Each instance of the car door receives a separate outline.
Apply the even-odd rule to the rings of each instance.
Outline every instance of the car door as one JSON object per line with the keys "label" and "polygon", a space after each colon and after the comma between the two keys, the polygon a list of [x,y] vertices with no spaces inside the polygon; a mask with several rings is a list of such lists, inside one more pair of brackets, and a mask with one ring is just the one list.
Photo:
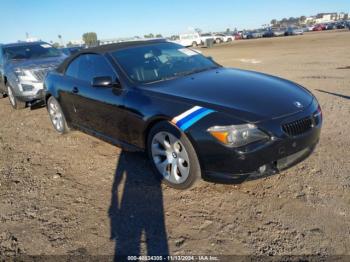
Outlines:
{"label": "car door", "polygon": [[125,136],[121,131],[124,123],[123,114],[123,98],[124,90],[118,86],[118,90],[112,87],[92,87],[92,81],[94,77],[110,76],[115,81],[119,80],[117,74],[109,62],[104,56],[97,54],[84,54],[79,57],[79,64],[77,76],[77,80],[72,87],[72,105],[74,109],[74,117],[76,124],[85,129],[113,139],[124,140]]}

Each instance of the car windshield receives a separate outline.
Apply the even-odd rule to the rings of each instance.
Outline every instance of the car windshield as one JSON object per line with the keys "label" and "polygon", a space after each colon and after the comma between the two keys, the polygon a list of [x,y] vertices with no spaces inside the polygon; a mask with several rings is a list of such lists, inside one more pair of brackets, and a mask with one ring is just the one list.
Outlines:
{"label": "car windshield", "polygon": [[12,46],[6,47],[4,48],[4,52],[6,59],[11,60],[18,60],[37,59],[42,58],[57,57],[62,55],[62,52],[48,44],[44,43],[39,44],[35,43],[37,44],[27,44],[20,46]]}
{"label": "car windshield", "polygon": [[192,50],[177,44],[171,43],[158,43],[124,49],[113,52],[112,55],[131,79],[139,83],[144,84],[154,82],[163,81],[179,77],[212,69],[219,67],[215,62]]}

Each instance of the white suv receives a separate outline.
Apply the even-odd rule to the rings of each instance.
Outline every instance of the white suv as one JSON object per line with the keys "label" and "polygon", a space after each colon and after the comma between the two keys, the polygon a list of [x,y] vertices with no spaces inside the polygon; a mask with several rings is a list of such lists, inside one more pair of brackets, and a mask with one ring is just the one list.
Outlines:
{"label": "white suv", "polygon": [[182,45],[186,47],[192,46],[195,47],[201,44],[201,39],[199,34],[197,33],[187,33],[185,34],[180,34],[179,36],[179,40],[175,40],[174,42],[175,42]]}

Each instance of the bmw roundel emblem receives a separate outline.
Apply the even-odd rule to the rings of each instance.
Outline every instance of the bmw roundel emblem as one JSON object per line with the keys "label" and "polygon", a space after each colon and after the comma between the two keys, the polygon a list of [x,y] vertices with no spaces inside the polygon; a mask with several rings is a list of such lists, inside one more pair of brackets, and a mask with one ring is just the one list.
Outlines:
{"label": "bmw roundel emblem", "polygon": [[303,106],[299,101],[295,101],[294,104],[297,108],[303,108]]}

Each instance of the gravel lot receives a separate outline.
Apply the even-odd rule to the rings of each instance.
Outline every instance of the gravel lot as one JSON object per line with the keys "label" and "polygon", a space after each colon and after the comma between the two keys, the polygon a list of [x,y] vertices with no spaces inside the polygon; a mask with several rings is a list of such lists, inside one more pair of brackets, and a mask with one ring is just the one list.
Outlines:
{"label": "gravel lot", "polygon": [[264,72],[290,79],[307,87],[317,96],[322,107],[325,120],[320,142],[314,154],[304,162],[289,170],[271,177],[247,182],[240,185],[224,185],[201,181],[196,188],[186,191],[177,191],[156,183],[144,154],[128,153],[97,139],[76,131],[64,136],[57,135],[51,126],[45,109],[12,111],[8,99],[0,99],[0,257],[24,254],[35,255],[78,255],[82,254],[105,255],[138,253],[145,254],[202,254],[305,255],[309,254],[328,255],[350,255],[350,54],[349,49],[350,31],[331,31],[333,32],[310,33],[301,36],[241,41],[201,50],[223,65]]}

